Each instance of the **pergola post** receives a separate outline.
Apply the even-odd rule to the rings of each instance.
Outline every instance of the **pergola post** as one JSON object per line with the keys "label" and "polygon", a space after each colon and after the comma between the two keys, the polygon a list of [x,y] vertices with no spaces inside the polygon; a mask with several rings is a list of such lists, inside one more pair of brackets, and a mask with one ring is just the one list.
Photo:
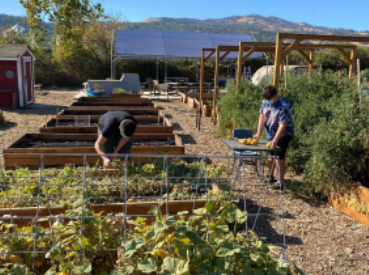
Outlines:
{"label": "pergola post", "polygon": [[278,90],[279,86],[279,81],[281,70],[280,72],[281,62],[282,44],[282,38],[281,40],[280,35],[278,32],[277,36],[275,54],[275,63],[274,68],[273,83],[274,87]]}
{"label": "pergola post", "polygon": [[200,76],[200,96],[199,100],[202,107],[203,104],[203,94],[204,78],[204,49],[202,49],[201,54],[201,59]]}
{"label": "pergola post", "polygon": [[310,76],[312,73],[313,68],[314,64],[314,57],[315,51],[313,50],[310,51],[310,56],[309,68],[308,70]]}
{"label": "pergola post", "polygon": [[220,57],[219,46],[216,46],[216,50],[215,55],[216,53],[215,60],[215,68],[214,83],[214,87],[213,104],[212,119],[214,126],[216,123],[216,108],[218,89],[218,83],[219,69]]}
{"label": "pergola post", "polygon": [[[238,59],[237,65],[238,63],[237,69],[238,67],[237,76],[237,86],[239,86],[241,82],[242,74],[242,67],[243,61],[242,63],[243,55],[243,43],[241,42],[239,42]],[[237,94],[237,89],[236,92]]]}

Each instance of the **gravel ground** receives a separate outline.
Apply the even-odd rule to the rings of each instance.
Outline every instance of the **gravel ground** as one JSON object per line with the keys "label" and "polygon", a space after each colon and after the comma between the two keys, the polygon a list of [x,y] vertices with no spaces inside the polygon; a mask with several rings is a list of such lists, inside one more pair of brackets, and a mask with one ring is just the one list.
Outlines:
{"label": "gravel ground", "polygon": [[[35,96],[36,100],[35,105],[31,105],[29,109],[0,108],[4,113],[5,118],[7,122],[0,126],[0,152],[1,152],[23,135],[27,133],[38,133],[40,127],[44,124],[46,120],[56,116],[58,106],[60,111],[73,102],[73,98],[78,91],[70,89],[66,89],[62,91],[50,90],[45,90],[37,91]],[[3,164],[3,160],[1,158],[1,165]]]}
{"label": "gravel ground", "polygon": [[[285,224],[286,240],[288,247],[287,252],[289,260],[293,261],[308,274],[333,274],[340,275],[345,274],[356,275],[369,274],[369,229],[365,226],[348,217],[324,202],[312,201],[306,201],[298,198],[294,198],[284,191],[283,206],[285,217]],[[178,101],[171,102],[158,102],[157,106],[161,108],[170,119],[174,126],[175,132],[181,136],[186,148],[186,154],[209,154],[228,155],[230,151],[217,136],[215,127],[211,125],[209,118],[202,118],[200,133],[195,127],[195,110]],[[266,236],[269,243],[283,242],[283,228],[280,218],[260,217],[255,226],[255,230],[259,236]],[[275,190],[268,190],[261,212],[280,213],[280,192]],[[247,187],[247,197],[252,199],[247,201],[247,209],[250,213],[254,211],[261,201],[256,198],[261,198],[265,191],[259,187]],[[286,178],[294,178],[290,173]],[[251,227],[253,219],[249,218]]]}
{"label": "gravel ground", "polygon": [[[308,201],[293,197],[284,192],[283,203],[288,258],[299,266],[308,274],[350,274],[354,275],[369,274],[369,232],[368,228],[341,213],[324,202]],[[181,135],[187,154],[229,155],[230,151],[220,140],[216,134],[216,128],[211,125],[209,118],[202,119],[200,132],[195,129],[195,111],[186,105],[178,101],[171,102],[156,102],[157,106],[163,110],[174,126],[174,133]],[[27,132],[38,132],[38,128],[45,122],[45,114],[50,118],[56,113],[56,106],[66,106],[72,103],[75,94],[68,90],[61,94],[54,91],[43,90],[36,94],[36,103],[43,105],[53,105],[48,108],[43,108],[24,110],[15,110],[3,108],[7,124],[0,126],[0,147],[1,151]],[[268,190],[265,195],[263,187],[247,187],[247,210],[251,213],[258,209],[257,206],[262,202],[258,198],[264,197],[261,213],[280,213],[280,192],[275,190]],[[283,227],[280,219],[276,217],[259,217],[255,225],[255,230],[259,236],[265,237],[269,243],[283,242]],[[255,219],[250,216],[248,226],[253,227]],[[288,179],[294,175],[287,175]]]}

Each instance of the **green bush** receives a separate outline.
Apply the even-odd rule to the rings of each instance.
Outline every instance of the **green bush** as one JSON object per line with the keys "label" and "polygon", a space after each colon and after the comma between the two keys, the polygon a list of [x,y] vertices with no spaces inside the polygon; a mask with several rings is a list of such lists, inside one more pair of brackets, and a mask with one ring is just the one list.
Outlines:
{"label": "green bush", "polygon": [[93,86],[94,88],[94,92],[96,93],[103,94],[106,92],[104,91],[102,86],[98,84],[94,84]]}
{"label": "green bush", "polygon": [[[368,177],[368,170],[369,160],[368,156],[369,148],[368,131],[366,126],[369,119],[367,111],[368,98],[363,95],[362,110],[359,106],[359,99],[358,92],[355,82],[351,80],[343,73],[334,73],[330,71],[323,73],[314,73],[310,77],[306,74],[289,78],[287,88],[284,87],[284,79],[281,79],[280,92],[286,99],[290,101],[293,107],[292,113],[295,125],[295,135],[289,147],[287,162],[289,167],[297,173],[303,173],[304,179],[304,187],[308,192],[309,196],[326,196],[330,190],[344,187],[350,184],[358,182],[364,183]],[[259,110],[262,100],[262,86],[255,86],[249,83],[242,83],[237,94],[235,94],[235,85],[230,86],[227,94],[219,102],[221,119],[219,127],[219,133],[224,136],[233,128],[249,128],[255,133],[258,124]]]}
{"label": "green bush", "polygon": [[125,89],[120,88],[116,88],[113,90],[113,94],[117,95],[120,94],[132,94],[132,93],[125,90]]}

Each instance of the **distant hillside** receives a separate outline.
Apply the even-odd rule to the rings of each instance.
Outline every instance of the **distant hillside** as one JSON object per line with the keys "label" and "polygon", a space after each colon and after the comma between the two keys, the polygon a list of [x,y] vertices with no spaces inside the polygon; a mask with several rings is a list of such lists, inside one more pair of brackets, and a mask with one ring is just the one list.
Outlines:
{"label": "distant hillside", "polygon": [[[15,16],[4,14],[0,14],[0,30],[1,30],[8,25],[15,26],[13,25],[19,24],[23,26],[26,30],[28,33],[29,27],[27,23],[27,17]],[[48,30],[49,35],[47,36],[50,36],[53,31],[54,28],[52,23],[49,23],[45,22],[44,24],[44,28]]]}
{"label": "distant hillside", "polygon": [[[362,35],[369,36],[369,31],[358,31],[349,29],[331,28],[316,26],[301,22],[298,23],[285,20],[274,16],[265,17],[255,14],[242,16],[235,16],[218,19],[208,19],[202,20],[186,18],[177,18],[155,17],[139,22],[133,22],[132,25],[135,29],[148,30],[178,31],[189,32],[203,32],[226,33],[236,33],[251,34],[259,41],[270,42],[275,41],[276,32],[292,32],[297,33],[320,34],[333,35],[356,36]],[[4,14],[0,14],[0,29],[6,26],[6,24],[13,25],[20,23],[28,30],[28,26],[26,22],[27,17],[13,16]],[[48,39],[53,31],[53,23],[44,23],[45,28],[49,31]]]}
{"label": "distant hillside", "polygon": [[258,41],[275,41],[276,33],[279,32],[288,32],[314,34],[338,35],[355,36],[360,35],[369,36],[369,31],[357,31],[349,29],[331,28],[310,25],[306,23],[297,23],[285,20],[274,16],[265,17],[255,14],[250,15],[240,16],[235,16],[218,19],[207,19],[203,20],[184,18],[166,18],[164,17],[152,18],[139,22],[132,23],[136,29],[149,30],[177,31],[196,32],[241,33],[246,33],[253,34]]}

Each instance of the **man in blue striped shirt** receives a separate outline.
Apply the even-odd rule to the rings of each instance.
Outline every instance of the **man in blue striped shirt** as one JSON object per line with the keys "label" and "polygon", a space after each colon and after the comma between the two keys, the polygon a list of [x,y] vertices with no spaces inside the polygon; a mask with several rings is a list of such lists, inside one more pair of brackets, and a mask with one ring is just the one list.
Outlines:
{"label": "man in blue striped shirt", "polygon": [[[277,93],[276,88],[272,85],[264,86],[263,93],[263,101],[259,113],[260,113],[259,122],[257,133],[254,138],[258,140],[264,127],[266,132],[266,136],[273,148],[280,146],[280,151],[276,152],[271,152],[270,155],[279,157],[279,163],[277,160],[277,165],[280,165],[280,179],[282,184],[284,182],[285,170],[285,155],[289,144],[294,134],[294,125],[291,113],[291,105],[287,100]],[[273,160],[271,157],[268,162],[269,172],[272,176],[274,171],[271,171]]]}

